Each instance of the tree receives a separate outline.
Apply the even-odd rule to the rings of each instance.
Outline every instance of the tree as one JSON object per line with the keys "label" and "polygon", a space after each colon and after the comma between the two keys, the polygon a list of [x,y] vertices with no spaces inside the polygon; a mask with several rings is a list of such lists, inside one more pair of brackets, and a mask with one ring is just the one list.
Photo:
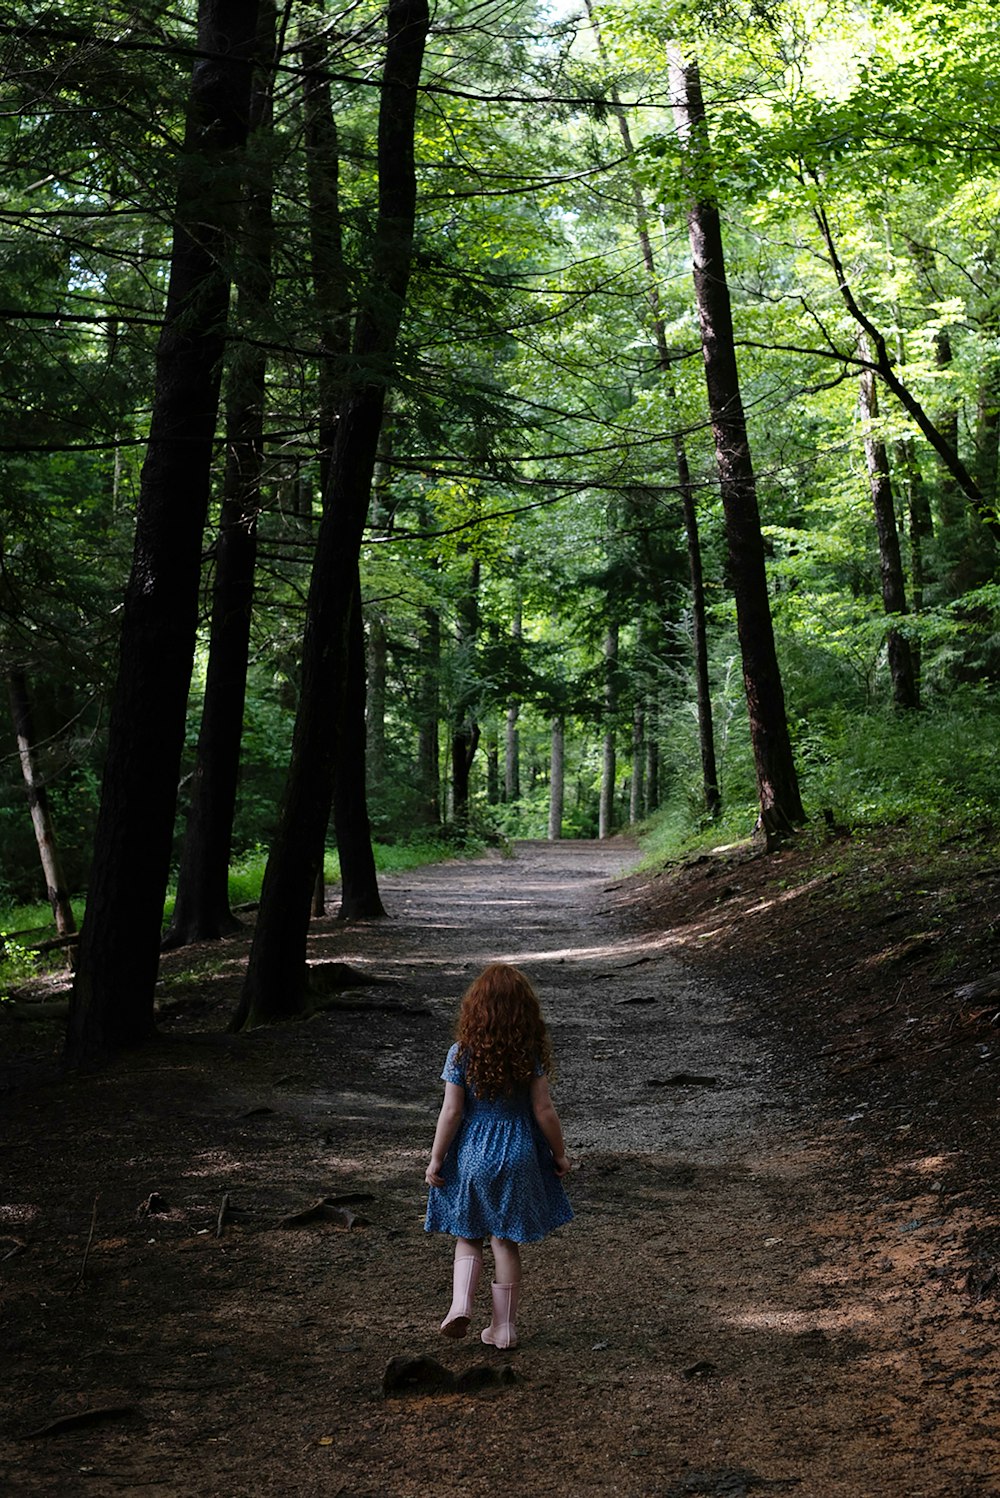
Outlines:
{"label": "tree", "polygon": [[[879,547],[882,593],[885,610],[891,617],[907,613],[904,581],[887,449],[878,431],[878,406],[874,374],[868,368],[861,373],[859,401],[866,458]],[[907,638],[894,624],[887,632],[887,648],[895,705],[900,708],[915,708],[918,704],[918,690],[911,650]]]}
{"label": "tree", "polygon": [[46,787],[38,769],[33,721],[27,679],[24,670],[13,667],[8,672],[9,697],[20,762],[48,898],[60,938],[76,932],[76,924],[64,876]]}
{"label": "tree", "polygon": [[707,124],[697,63],[683,61],[675,51],[670,60],[673,96],[685,163],[692,190],[688,214],[693,269],[709,404],[728,539],[730,580],[735,599],[751,737],[757,777],[761,825],[768,840],[789,831],[805,820],[791,747],[769,603],[756,487],[740,389],[719,211],[712,197],[707,161]]}
{"label": "tree", "polygon": [[378,210],[371,249],[370,276],[356,318],[351,348],[352,376],[342,390],[307,602],[300,696],[287,783],[266,871],[245,986],[233,1025],[237,1028],[301,1014],[307,1006],[305,956],[310,899],[322,853],[322,831],[328,822],[337,765],[343,753],[344,707],[348,687],[351,617],[358,604],[357,568],[375,466],[385,400],[409,283],[416,207],[414,132],[418,86],[429,19],[425,0],[390,0],[380,100],[378,136]]}
{"label": "tree", "polygon": [[200,0],[195,61],[178,186],[168,296],[157,353],[153,409],[138,506],[135,547],[122,616],[120,663],[112,707],[98,826],[67,1039],[67,1056],[75,1064],[148,1038],[153,1028],[153,1003],[187,696],[195,645],[201,557],[229,297],[232,240],[242,185],[242,150],[247,137],[252,63],[256,36],[256,5],[238,0]]}
{"label": "tree", "polygon": [[271,170],[269,163],[276,11],[272,0],[260,0],[258,66],[250,108],[251,139],[256,148],[248,164],[242,242],[235,266],[239,315],[245,330],[231,357],[226,404],[226,459],[219,531],[215,547],[215,571],[207,678],[173,918],[163,944],[165,948],[220,938],[240,927],[229,906],[228,881],[246,691],[263,462],[267,356],[259,331],[271,299],[273,239]]}

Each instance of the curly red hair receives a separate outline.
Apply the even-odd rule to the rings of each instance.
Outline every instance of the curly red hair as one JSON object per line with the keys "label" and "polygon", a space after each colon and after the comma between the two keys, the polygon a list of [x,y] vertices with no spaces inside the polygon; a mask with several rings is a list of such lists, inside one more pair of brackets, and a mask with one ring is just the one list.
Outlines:
{"label": "curly red hair", "polygon": [[488,965],[470,986],[463,998],[457,1024],[456,1037],[467,1075],[479,1096],[488,1099],[510,1095],[529,1086],[539,1064],[548,1075],[552,1070],[551,1046],[537,996],[529,980],[514,966],[499,961]]}

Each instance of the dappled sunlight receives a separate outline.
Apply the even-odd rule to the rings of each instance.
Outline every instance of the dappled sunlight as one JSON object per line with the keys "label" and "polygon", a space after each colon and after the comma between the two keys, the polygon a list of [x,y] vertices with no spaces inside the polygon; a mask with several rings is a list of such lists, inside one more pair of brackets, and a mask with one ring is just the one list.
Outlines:
{"label": "dappled sunlight", "polygon": [[671,933],[655,933],[591,946],[572,946],[549,949],[520,950],[505,953],[499,960],[516,964],[575,961],[612,960],[624,966],[644,955],[653,956],[679,944],[678,938]]}
{"label": "dappled sunlight", "polygon": [[723,1312],[719,1319],[725,1325],[748,1331],[769,1331],[797,1337],[813,1332],[832,1334],[860,1331],[876,1327],[880,1321],[879,1311],[875,1306],[859,1302],[848,1303],[837,1308],[796,1310],[770,1305],[766,1303],[734,1308]]}
{"label": "dappled sunlight", "polygon": [[746,908],[743,914],[748,915],[755,915],[780,905],[785,905],[801,897],[830,882],[830,874],[824,873],[793,888],[783,891]]}
{"label": "dappled sunlight", "polygon": [[[185,1179],[209,1179],[221,1176],[230,1177],[236,1172],[246,1170],[247,1160],[222,1149],[205,1152],[195,1156],[181,1173]],[[251,1159],[256,1156],[257,1147],[252,1145],[247,1148]]]}

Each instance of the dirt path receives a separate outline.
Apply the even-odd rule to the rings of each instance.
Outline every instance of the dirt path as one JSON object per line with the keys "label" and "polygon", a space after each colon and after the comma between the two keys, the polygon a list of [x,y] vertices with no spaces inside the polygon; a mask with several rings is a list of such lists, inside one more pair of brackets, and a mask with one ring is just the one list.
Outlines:
{"label": "dirt path", "polygon": [[[692,977],[675,958],[670,931],[643,931],[628,891],[612,884],[631,854],[617,845],[520,845],[515,859],[485,858],[383,881],[391,922],[317,933],[313,956],[341,958],[392,984],[365,986],[310,1023],[235,1039],[222,1034],[245,944],[234,943],[221,978],[218,951],[174,954],[166,972],[164,1042],[98,1076],[9,1093],[0,1249],[8,1410],[0,1427],[0,1490],[24,1493],[422,1498],[426,1495],[650,1495],[796,1493],[805,1498],[976,1498],[1000,1493],[998,1362],[991,1317],[948,1274],[962,1236],[961,1204],[948,1204],[948,1159],[923,1154],[886,1177],[847,1117],[825,1118],[793,1091],[786,1054],[748,1008]],[[447,1301],[450,1242],[423,1234],[423,1176],[455,1005],[470,977],[491,957],[519,962],[536,982],[550,1023],[560,1074],[556,1094],[577,1171],[568,1182],[577,1221],[527,1254],[520,1348],[507,1354],[436,1335]],[[432,1357],[457,1377],[485,1365],[486,1387],[442,1389],[419,1367],[410,1386],[383,1394],[383,1374],[394,1357]],[[281,1218],[329,1195],[366,1219],[346,1232],[327,1219],[282,1229]],[[90,1412],[92,1423],[30,1437],[59,1417]],[[167,1210],[137,1211],[157,1191]]]}

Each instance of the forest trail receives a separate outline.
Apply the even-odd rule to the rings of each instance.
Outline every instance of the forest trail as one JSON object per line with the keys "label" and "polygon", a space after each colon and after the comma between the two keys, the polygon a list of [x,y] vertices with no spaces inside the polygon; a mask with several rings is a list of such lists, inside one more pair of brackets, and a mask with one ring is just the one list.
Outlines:
{"label": "forest trail", "polygon": [[[635,884],[615,882],[635,855],[626,844],[518,844],[515,858],[486,857],[383,879],[389,921],[344,928],[320,922],[310,955],[348,961],[376,978],[306,1024],[226,1037],[244,938],[219,976],[219,947],[176,955],[164,981],[163,1042],[94,1077],[47,1081],[6,1095],[8,1158],[0,1231],[26,1246],[2,1262],[10,1404],[0,1432],[0,1489],[20,1493],[406,1498],[592,1494],[650,1498],[790,1492],[806,1498],[980,1498],[1000,1493],[998,1358],[991,1323],[946,1274],[963,1222],[942,1208],[947,1161],[925,1156],[907,1163],[907,1190],[876,1173],[859,1189],[850,1118],[829,1118],[790,1081],[790,1058],[745,1002],[708,985],[679,962],[671,930],[648,928]],[[450,1241],[423,1234],[423,1172],[442,1088],[438,1080],[461,991],[491,958],[518,962],[536,982],[552,1032],[559,1076],[555,1092],[576,1171],[567,1181],[576,1221],[526,1254],[520,1348],[503,1353],[436,1334],[448,1300]],[[346,1231],[327,1216],[282,1228],[281,1219],[328,1196],[361,1217]],[[392,1358],[435,1358],[446,1374],[414,1366],[407,1386],[382,1392]],[[91,1412],[88,1422],[31,1436],[64,1416]]]}

